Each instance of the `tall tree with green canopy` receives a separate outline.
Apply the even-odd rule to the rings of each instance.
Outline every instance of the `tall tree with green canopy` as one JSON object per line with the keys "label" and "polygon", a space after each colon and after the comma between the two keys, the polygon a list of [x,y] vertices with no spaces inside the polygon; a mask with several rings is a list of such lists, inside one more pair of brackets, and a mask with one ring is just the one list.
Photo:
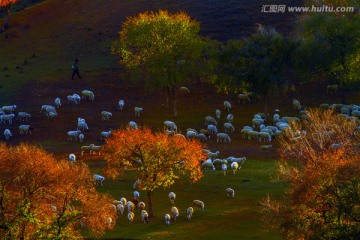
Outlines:
{"label": "tall tree with green canopy", "polygon": [[173,115],[177,116],[177,96],[178,87],[183,83],[198,70],[198,63],[201,59],[203,46],[204,42],[199,34],[200,30],[200,24],[190,18],[187,14],[182,12],[173,14],[161,10],[157,13],[151,12],[142,13],[137,16],[128,18],[123,24],[120,33],[120,39],[112,46],[112,52],[121,56],[120,63],[125,65],[129,70],[141,72],[149,88],[165,88],[167,92],[167,107],[169,112],[169,100],[171,93],[173,97]]}
{"label": "tall tree with green canopy", "polygon": [[[359,81],[360,63],[360,16],[357,12],[360,6],[359,1],[345,0],[332,0],[326,2],[326,4],[335,8],[339,6],[344,7],[354,7],[355,12],[343,13],[330,12],[322,13],[309,13],[302,16],[297,24],[296,31],[296,36],[300,43],[301,43],[296,55],[298,70],[303,73],[309,80],[320,79],[324,80],[331,84],[337,84],[340,88],[343,102],[345,102],[346,93],[345,92],[347,84]],[[309,1],[308,4],[315,5],[314,1]],[[317,3],[321,5],[325,3]]]}
{"label": "tall tree with green canopy", "polygon": [[2,32],[6,30],[9,26],[10,17],[10,12],[12,5],[21,0],[0,0],[0,7],[2,7],[4,12],[4,23],[2,27],[0,28],[0,32]]}

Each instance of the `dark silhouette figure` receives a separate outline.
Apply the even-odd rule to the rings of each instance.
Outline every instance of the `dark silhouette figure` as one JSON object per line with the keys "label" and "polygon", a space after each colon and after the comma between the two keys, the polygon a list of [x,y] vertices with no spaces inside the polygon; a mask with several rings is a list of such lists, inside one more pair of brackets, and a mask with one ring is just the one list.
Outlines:
{"label": "dark silhouette figure", "polygon": [[72,80],[74,80],[75,73],[81,80],[81,77],[79,73],[78,66],[78,59],[75,59],[75,61],[73,65],[72,66],[72,71],[73,69],[72,76]]}

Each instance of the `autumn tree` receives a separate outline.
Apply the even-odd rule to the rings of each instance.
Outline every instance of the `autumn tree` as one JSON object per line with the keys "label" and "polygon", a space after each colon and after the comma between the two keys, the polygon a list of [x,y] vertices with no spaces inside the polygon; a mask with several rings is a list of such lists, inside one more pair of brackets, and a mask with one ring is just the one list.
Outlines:
{"label": "autumn tree", "polygon": [[5,31],[9,26],[9,18],[10,12],[12,5],[21,0],[0,0],[0,7],[2,7],[4,12],[4,23],[0,31],[1,32]]}
{"label": "autumn tree", "polygon": [[[293,124],[280,141],[281,160],[278,165],[278,172],[279,180],[287,182],[289,186],[283,199],[279,201],[274,201],[269,197],[262,201],[264,218],[270,227],[278,227],[287,239],[359,239],[360,233],[360,156],[359,147],[360,133],[355,120],[345,118],[330,111],[309,110],[307,119],[301,124]],[[305,129],[298,137],[294,137]]]}
{"label": "autumn tree", "polygon": [[131,71],[141,71],[143,77],[150,88],[165,88],[167,93],[167,106],[169,111],[169,99],[172,94],[173,100],[173,104],[174,116],[177,116],[177,93],[179,85],[199,71],[199,66],[198,64],[201,60],[204,43],[199,34],[200,30],[200,24],[183,12],[172,14],[161,10],[156,13],[150,12],[142,13],[137,16],[128,18],[123,24],[120,33],[120,40],[113,45],[112,50],[113,54],[118,54],[121,58],[120,63],[124,65]]}
{"label": "autumn tree", "polygon": [[[0,143],[0,236],[4,239],[82,239],[81,233],[86,230],[93,236],[101,236],[107,228],[112,228],[115,221],[116,214],[110,206],[112,199],[107,195],[99,195],[94,186],[92,177],[86,164],[76,165],[64,160],[57,160],[52,155],[37,147],[25,144],[13,147],[7,147]],[[112,225],[106,223],[109,216],[113,219]]]}
{"label": "autumn tree", "polygon": [[149,216],[153,217],[152,204],[152,196],[154,189],[169,187],[182,178],[194,182],[198,180],[202,177],[202,173],[200,169],[200,162],[206,159],[202,151],[203,145],[197,141],[190,141],[178,136],[169,137],[167,133],[152,133],[150,129],[146,128],[137,130],[119,130],[115,131],[105,144],[104,157],[106,163],[105,171],[106,175],[112,178],[116,178],[120,175],[124,174],[126,169],[134,168],[136,172],[136,176],[139,180],[138,189],[147,191],[149,210]]}

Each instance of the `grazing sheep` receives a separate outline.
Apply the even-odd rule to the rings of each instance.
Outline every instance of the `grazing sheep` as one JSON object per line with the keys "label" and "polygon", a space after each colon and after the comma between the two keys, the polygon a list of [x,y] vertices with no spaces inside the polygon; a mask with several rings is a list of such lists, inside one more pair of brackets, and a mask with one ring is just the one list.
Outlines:
{"label": "grazing sheep", "polygon": [[301,110],[301,105],[299,101],[295,99],[293,101],[293,106],[294,110]]}
{"label": "grazing sheep", "polygon": [[209,135],[209,139],[211,134],[212,135],[218,134],[218,131],[216,126],[211,124],[207,126],[207,130]]}
{"label": "grazing sheep", "polygon": [[327,94],[336,94],[339,88],[339,86],[337,85],[327,85]]}
{"label": "grazing sheep", "polygon": [[168,226],[170,224],[170,220],[171,218],[169,214],[165,214],[165,222]]}
{"label": "grazing sheep", "polygon": [[118,105],[118,109],[122,111],[125,104],[124,100],[119,100]]}
{"label": "grazing sheep", "polygon": [[86,99],[89,100],[94,101],[95,97],[94,93],[92,91],[88,90],[83,90],[81,94],[82,94],[82,99]]}
{"label": "grazing sheep", "polygon": [[103,182],[105,179],[106,178],[98,174],[94,174],[93,177],[95,186],[96,184],[97,186],[99,182],[100,186],[103,186]]}
{"label": "grazing sheep", "polygon": [[74,137],[74,140],[77,141],[77,139],[81,132],[80,130],[75,130],[77,131],[68,131],[67,136],[68,134],[68,140],[72,140],[72,137]]}
{"label": "grazing sheep", "polygon": [[101,115],[103,121],[108,120],[110,120],[111,116],[112,118],[112,113],[107,111],[103,111],[102,110]]}
{"label": "grazing sheep", "polygon": [[241,103],[250,103],[251,101],[251,100],[248,95],[249,94],[244,94],[240,93],[238,96],[238,102]]}
{"label": "grazing sheep", "polygon": [[208,151],[207,153],[209,158],[214,159],[218,156],[220,152],[218,151],[214,152]]}
{"label": "grazing sheep", "polygon": [[194,211],[193,207],[189,207],[187,210],[187,218],[189,221],[192,217]]}
{"label": "grazing sheep", "polygon": [[177,127],[175,123],[171,121],[164,121],[164,128],[167,130],[172,130],[176,132],[177,132]]}
{"label": "grazing sheep", "polygon": [[42,105],[40,112],[41,113],[43,113],[46,109],[47,108],[51,108],[55,110],[55,107],[51,105]]}
{"label": "grazing sheep", "polygon": [[240,165],[241,165],[246,161],[246,157],[242,157],[238,158],[234,157],[228,157],[227,159],[228,163],[231,163],[236,162]]}
{"label": "grazing sheep", "polygon": [[129,212],[128,215],[129,224],[130,223],[132,223],[134,219],[134,213],[133,212]]}
{"label": "grazing sheep", "polygon": [[137,123],[133,121],[130,121],[128,125],[128,129],[132,129],[137,130],[138,128]]}
{"label": "grazing sheep", "polygon": [[216,109],[215,112],[216,118],[219,119],[221,114],[221,111],[218,109]]}
{"label": "grazing sheep", "polygon": [[142,220],[146,225],[149,221],[149,219],[148,214],[146,210],[141,210],[141,216]]}
{"label": "grazing sheep", "polygon": [[15,115],[13,114],[3,114],[5,115],[1,115],[0,118],[0,123],[2,122],[6,124],[6,120],[9,124],[12,124],[12,121]]}
{"label": "grazing sheep", "polygon": [[67,98],[68,104],[71,104],[72,103],[77,106],[78,104],[79,106],[79,102],[77,98],[72,95],[68,95]]}
{"label": "grazing sheep", "polygon": [[11,105],[13,106],[4,106],[1,108],[4,113],[11,113],[18,107],[15,105]]}
{"label": "grazing sheep", "polygon": [[77,129],[77,130],[86,131],[90,130],[89,129],[88,126],[86,122],[81,121],[79,122],[78,120]]}
{"label": "grazing sheep", "polygon": [[231,141],[231,140],[228,134],[226,133],[218,133],[217,136],[217,143],[221,142],[226,143],[230,143]]}
{"label": "grazing sheep", "polygon": [[228,123],[232,123],[234,118],[233,114],[228,114],[227,119]]}
{"label": "grazing sheep", "polygon": [[171,211],[173,220],[176,220],[177,219],[179,215],[179,211],[178,211],[177,207],[173,206],[172,208],[171,206]]}
{"label": "grazing sheep", "polygon": [[136,107],[134,108],[135,116],[141,117],[140,116],[140,115],[143,110],[143,108],[141,107]]}
{"label": "grazing sheep", "polygon": [[135,206],[135,205],[132,201],[128,201],[126,204],[126,205],[128,212],[132,212],[134,210]]}
{"label": "grazing sheep", "polygon": [[214,118],[210,116],[206,116],[205,119],[205,124],[207,127],[210,123],[211,124],[215,126],[217,126],[217,122]]}
{"label": "grazing sheep", "polygon": [[260,146],[261,150],[266,151],[270,151],[268,150],[272,149],[272,145],[262,145]]}
{"label": "grazing sheep", "polygon": [[172,205],[173,204],[174,206],[175,197],[176,199],[176,194],[174,192],[170,192],[168,195],[169,198]]}
{"label": "grazing sheep", "polygon": [[188,88],[183,86],[181,87],[180,88],[180,92],[182,95],[186,95],[190,94],[190,92]]}
{"label": "grazing sheep", "polygon": [[187,131],[186,136],[187,139],[196,138],[197,134],[196,132],[192,131]]}
{"label": "grazing sheep", "polygon": [[228,109],[226,110],[229,111],[231,110],[231,103],[228,101],[224,101],[224,109]]}
{"label": "grazing sheep", "polygon": [[224,129],[225,133],[234,133],[235,132],[235,128],[234,127],[231,123],[227,122],[229,123],[224,123]]}
{"label": "grazing sheep", "polygon": [[232,164],[231,162],[231,167],[233,171],[233,174],[235,174],[237,170],[238,168],[239,170],[239,164],[237,162],[233,162]]}
{"label": "grazing sheep", "polygon": [[109,138],[111,135],[111,130],[107,131],[108,132],[105,131],[101,132],[101,140],[102,142],[105,138]]}
{"label": "grazing sheep", "polygon": [[224,177],[226,175],[227,167],[227,165],[226,164],[222,164],[222,166],[221,164],[222,170],[224,174]]}
{"label": "grazing sheep", "polygon": [[126,198],[122,197],[121,199],[120,197],[120,203],[121,201],[123,205],[126,206],[127,202]]}
{"label": "grazing sheep", "polygon": [[120,203],[116,206],[118,211],[120,211],[121,215],[123,215],[124,211],[124,205],[121,203]]}
{"label": "grazing sheep", "polygon": [[265,132],[261,131],[260,133],[259,131],[258,138],[259,142],[263,142],[261,141],[264,140],[264,142],[270,142],[271,140],[271,135],[267,132]]}
{"label": "grazing sheep", "polygon": [[228,197],[230,197],[234,198],[234,194],[235,194],[234,190],[231,188],[227,188],[226,191]]}
{"label": "grazing sheep", "polygon": [[89,154],[91,154],[91,146],[81,146],[81,155],[83,155],[85,151],[89,151]]}
{"label": "grazing sheep", "polygon": [[205,142],[207,141],[207,136],[206,138],[205,134],[201,133],[197,134],[196,136],[200,141],[204,143]]}
{"label": "grazing sheep", "polygon": [[253,118],[252,121],[254,130],[256,127],[260,127],[260,125],[264,123],[264,118],[263,120],[260,116],[260,118]]}
{"label": "grazing sheep", "polygon": [[60,98],[56,98],[54,101],[56,108],[60,108],[61,104],[61,102]]}
{"label": "grazing sheep", "polygon": [[143,202],[139,202],[138,204],[138,208],[141,210],[145,209],[145,203]]}
{"label": "grazing sheep", "polygon": [[12,134],[10,130],[9,129],[5,129],[3,134],[4,134],[6,140],[7,140],[11,139],[9,138],[12,137]]}
{"label": "grazing sheep", "polygon": [[213,164],[213,163],[206,161],[207,162],[203,162],[201,165],[201,169],[205,170],[206,171],[210,170],[214,171],[216,170]]}
{"label": "grazing sheep", "polygon": [[83,142],[84,136],[84,134],[82,133],[80,134],[79,135],[79,141],[82,142]]}
{"label": "grazing sheep", "polygon": [[73,153],[69,154],[69,160],[73,163],[75,163],[76,162],[76,158],[75,154],[71,154]]}
{"label": "grazing sheep", "polygon": [[134,193],[133,194],[135,199],[139,199],[140,197],[140,193],[138,191],[134,191]]}
{"label": "grazing sheep", "polygon": [[113,221],[111,217],[108,217],[107,216],[106,221],[107,228],[111,228],[112,223]]}
{"label": "grazing sheep", "polygon": [[27,134],[29,132],[31,135],[32,133],[31,131],[34,129],[29,125],[20,125],[19,128],[20,134]]}
{"label": "grazing sheep", "polygon": [[199,200],[194,200],[193,203],[194,210],[202,209],[200,210],[204,211],[205,207],[205,206],[204,202],[203,202]]}
{"label": "grazing sheep", "polygon": [[56,111],[55,107],[51,107],[53,106],[49,107],[46,107],[44,111],[44,114],[49,118],[51,117],[52,118],[56,117],[58,115]]}
{"label": "grazing sheep", "polygon": [[28,118],[31,118],[31,114],[29,114],[25,112],[19,112],[17,116],[17,120],[20,121],[28,121]]}
{"label": "grazing sheep", "polygon": [[103,146],[101,145],[102,146],[97,146],[93,144],[91,144],[89,145],[90,149],[90,154],[96,154],[97,151],[99,156],[100,154],[101,156],[101,151],[103,150]]}

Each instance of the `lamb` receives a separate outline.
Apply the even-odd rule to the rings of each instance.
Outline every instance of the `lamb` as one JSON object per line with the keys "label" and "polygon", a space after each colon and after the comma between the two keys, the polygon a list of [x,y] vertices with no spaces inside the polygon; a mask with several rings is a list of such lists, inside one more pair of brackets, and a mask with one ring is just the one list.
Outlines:
{"label": "lamb", "polygon": [[76,142],[77,140],[77,139],[79,136],[81,132],[80,130],[75,130],[77,131],[68,131],[67,136],[68,134],[68,140],[72,140],[72,138],[73,136]]}
{"label": "lamb", "polygon": [[17,120],[22,121],[28,121],[28,118],[31,118],[31,114],[29,114],[25,112],[19,112],[17,116]]}
{"label": "lamb", "polygon": [[226,143],[230,143],[231,141],[231,140],[228,134],[226,133],[218,133],[217,136],[217,143],[222,142]]}
{"label": "lamb", "polygon": [[138,128],[137,123],[133,121],[130,121],[128,125],[128,129],[132,129],[137,130]]}
{"label": "lamb", "polygon": [[248,95],[249,94],[244,94],[240,93],[238,96],[238,102],[241,103],[250,103],[251,101],[251,100]]}
{"label": "lamb", "polygon": [[31,135],[32,133],[31,131],[34,129],[29,125],[20,125],[19,128],[20,134],[27,134],[29,132]]}
{"label": "lamb", "polygon": [[80,134],[79,135],[79,141],[82,142],[83,142],[84,136],[84,134],[82,133]]}
{"label": "lamb", "polygon": [[72,95],[68,95],[67,98],[68,104],[72,103],[76,105],[76,106],[79,105],[79,100],[78,102],[77,98]]}
{"label": "lamb", "polygon": [[234,175],[239,167],[239,164],[237,162],[233,162],[232,164],[231,162],[231,167],[233,171],[233,173]]}
{"label": "lamb", "polygon": [[180,92],[182,95],[186,95],[190,94],[190,92],[188,88],[183,86],[181,87],[180,88]]}
{"label": "lamb", "polygon": [[11,105],[13,106],[4,106],[1,108],[4,113],[10,113],[10,114],[14,111],[16,111],[14,110],[18,107],[15,105]]}
{"label": "lamb", "polygon": [[143,222],[147,224],[149,221],[149,219],[148,214],[146,210],[141,210],[141,217]]}
{"label": "lamb", "polygon": [[111,130],[107,131],[108,132],[105,131],[101,132],[101,141],[102,141],[106,138],[110,137],[111,135]]}
{"label": "lamb", "polygon": [[101,151],[103,150],[103,146],[101,145],[102,146],[97,146],[93,144],[91,144],[89,145],[90,149],[90,154],[96,154],[97,151],[99,156],[100,154],[101,156]]}
{"label": "lamb", "polygon": [[222,170],[224,174],[224,177],[226,175],[227,167],[227,165],[226,164],[222,164],[222,166],[221,164]]}
{"label": "lamb", "polygon": [[124,205],[121,203],[120,203],[116,206],[117,208],[117,210],[119,210],[122,216],[124,212]]}
{"label": "lamb", "polygon": [[231,188],[227,188],[226,191],[228,197],[230,197],[234,198],[234,194],[235,194],[234,190]]}
{"label": "lamb", "polygon": [[139,202],[138,204],[138,208],[141,210],[145,209],[145,203],[143,202]]}
{"label": "lamb", "polygon": [[79,95],[75,93],[71,96],[73,96],[75,98],[78,103],[80,103],[81,99],[80,95]]}
{"label": "lamb", "polygon": [[135,116],[136,116],[140,117],[140,113],[144,110],[143,109],[142,107],[136,107],[134,108]]}
{"label": "lamb", "polygon": [[127,202],[126,198],[122,197],[121,199],[120,197],[120,203],[121,201],[123,205],[126,206]]}
{"label": "lamb", "polygon": [[233,122],[233,118],[234,118],[233,114],[228,114],[227,119],[228,123],[232,123]]}
{"label": "lamb", "polygon": [[134,193],[133,194],[135,199],[139,199],[140,197],[140,193],[138,191],[134,191]]}
{"label": "lamb", "polygon": [[87,99],[93,101],[94,101],[95,97],[94,93],[92,91],[88,90],[83,90],[82,93],[82,99]]}
{"label": "lamb", "polygon": [[85,151],[89,151],[89,154],[91,154],[91,145],[89,146],[81,146],[81,155],[83,155]]}
{"label": "lamb", "polygon": [[294,98],[293,103],[294,110],[300,110],[301,109],[301,105],[299,101],[295,99]]}
{"label": "lamb", "polygon": [[101,115],[103,121],[108,120],[112,117],[112,113],[107,111],[103,111],[102,110]]}
{"label": "lamb", "polygon": [[129,213],[133,211],[135,207],[135,205],[132,201],[128,201],[126,204],[126,205],[128,212]]}
{"label": "lamb", "polygon": [[211,134],[212,135],[218,134],[218,131],[216,126],[211,124],[207,126],[207,130],[209,134],[209,139]]}
{"label": "lamb", "polygon": [[205,208],[205,207],[204,203],[202,201],[198,200],[194,200],[193,203],[194,210],[201,209],[203,212]]}
{"label": "lamb", "polygon": [[339,86],[337,85],[327,85],[327,94],[336,94],[339,88]]}
{"label": "lamb", "polygon": [[60,108],[61,104],[61,102],[60,98],[56,98],[54,101],[56,108]]}
{"label": "lamb", "polygon": [[118,105],[118,109],[122,111],[125,104],[124,100],[119,100]]}
{"label": "lamb", "polygon": [[0,118],[0,123],[2,122],[6,123],[7,120],[9,124],[12,124],[12,121],[15,115],[13,114],[3,114],[5,115],[1,115]]}
{"label": "lamb", "polygon": [[231,103],[228,101],[224,101],[224,109],[228,109],[226,110],[229,111],[231,110]]}
{"label": "lamb", "polygon": [[189,221],[192,217],[194,210],[192,207],[189,207],[187,210],[187,218]]}
{"label": "lamb", "polygon": [[9,129],[5,129],[3,134],[4,134],[6,140],[7,140],[11,139],[9,138],[12,137],[12,134],[10,130]]}
{"label": "lamb", "polygon": [[176,194],[174,192],[170,192],[168,195],[169,198],[172,205],[173,204],[174,206],[175,197],[176,199]]}
{"label": "lamb", "polygon": [[179,211],[178,211],[177,207],[173,206],[174,207],[171,207],[172,216],[173,220],[176,220],[177,219],[179,215]]}
{"label": "lamb", "polygon": [[170,220],[171,218],[169,214],[165,214],[165,222],[168,226],[170,224]]}
{"label": "lamb", "polygon": [[134,213],[133,212],[129,212],[128,215],[129,224],[130,223],[132,223],[134,219]]}
{"label": "lamb", "polygon": [[218,151],[214,152],[208,151],[207,153],[209,158],[214,159],[218,156],[220,152]]}
{"label": "lamb", "polygon": [[69,154],[69,160],[73,163],[75,163],[76,162],[76,158],[75,154],[71,154],[73,153]]}
{"label": "lamb", "polygon": [[88,126],[85,121],[81,121],[79,122],[78,120],[77,129],[77,130],[88,131],[89,130]]}
{"label": "lamb", "polygon": [[234,126],[230,123],[224,123],[224,129],[225,133],[234,133],[235,131],[235,130]]}
{"label": "lamb", "polygon": [[216,109],[215,112],[216,118],[219,119],[221,114],[221,111],[218,109]]}
{"label": "lamb", "polygon": [[105,179],[106,178],[98,174],[94,174],[93,176],[95,186],[96,185],[100,184],[100,186],[103,186],[103,182]]}
{"label": "lamb", "polygon": [[177,127],[175,123],[171,121],[164,121],[164,128],[167,130],[172,130],[176,132],[177,132]]}
{"label": "lamb", "polygon": [[206,116],[205,119],[205,124],[206,126],[210,124],[211,124],[215,126],[217,126],[217,122],[214,118],[210,116]]}

